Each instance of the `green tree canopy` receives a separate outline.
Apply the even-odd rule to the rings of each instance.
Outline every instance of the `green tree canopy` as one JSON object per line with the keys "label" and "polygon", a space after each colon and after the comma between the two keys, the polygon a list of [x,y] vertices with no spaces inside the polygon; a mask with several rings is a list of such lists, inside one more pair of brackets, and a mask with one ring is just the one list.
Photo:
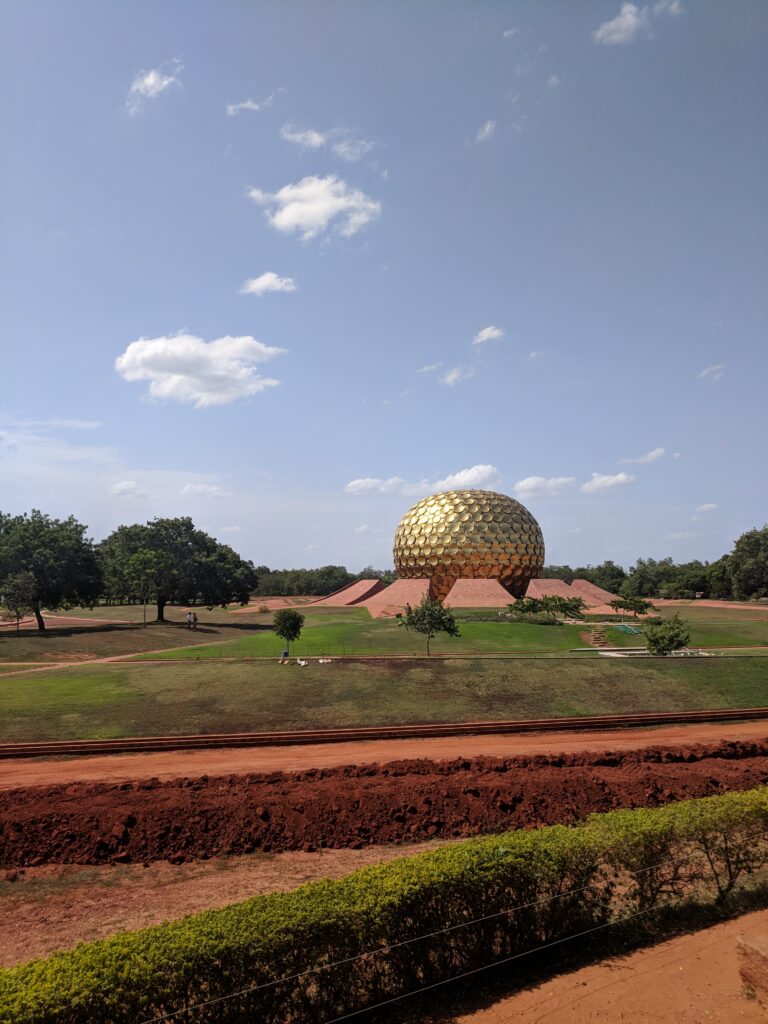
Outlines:
{"label": "green tree canopy", "polygon": [[729,568],[733,586],[734,596],[740,599],[768,597],[768,524],[761,529],[753,529],[741,535],[737,540],[729,557]]}
{"label": "green tree canopy", "polygon": [[675,651],[685,648],[689,641],[690,635],[688,624],[676,615],[657,623],[646,624],[643,629],[649,652],[658,656],[667,656]]}
{"label": "green tree canopy", "polygon": [[272,627],[275,633],[285,641],[287,648],[293,642],[299,639],[305,621],[303,614],[294,609],[286,608],[275,611]]}
{"label": "green tree canopy", "polygon": [[0,596],[8,618],[16,621],[16,631],[18,636],[20,631],[19,626],[20,619],[33,612],[37,589],[35,579],[31,572],[25,571],[8,576],[2,583],[2,592]]}
{"label": "green tree canopy", "polygon": [[243,559],[229,546],[221,544],[204,532],[195,528],[190,517],[172,519],[155,519],[144,525],[121,526],[99,546],[99,556],[112,594],[136,598],[148,594],[157,605],[157,621],[164,621],[164,608],[169,603],[201,604],[210,607],[232,603],[246,604],[259,580],[252,563]]}
{"label": "green tree canopy", "polygon": [[455,618],[451,610],[440,602],[431,598],[429,594],[425,594],[420,603],[414,608],[407,604],[404,614],[399,618],[399,624],[407,629],[423,635],[426,639],[426,645],[427,655],[430,656],[430,642],[438,633],[443,632],[452,637],[456,637],[460,635]]}
{"label": "green tree canopy", "polygon": [[29,574],[34,579],[34,593],[30,595],[30,603],[41,632],[46,628],[41,609],[54,610],[75,605],[91,605],[101,595],[102,581],[92,542],[85,535],[86,527],[71,516],[64,520],[54,519],[36,509],[27,514],[13,516],[0,513],[0,593],[7,579]]}

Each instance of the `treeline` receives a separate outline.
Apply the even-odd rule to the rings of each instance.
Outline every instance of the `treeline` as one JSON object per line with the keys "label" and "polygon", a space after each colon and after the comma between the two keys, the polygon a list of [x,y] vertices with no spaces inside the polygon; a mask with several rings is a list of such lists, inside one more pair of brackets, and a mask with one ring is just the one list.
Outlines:
{"label": "treeline", "polygon": [[259,581],[253,562],[242,559],[233,549],[194,527],[191,518],[155,519],[147,523],[121,526],[98,545],[86,536],[87,527],[72,517],[59,521],[35,509],[29,514],[14,516],[0,513],[0,597],[7,614],[19,619],[33,612],[40,630],[45,628],[42,611],[77,606],[91,606],[100,601],[110,604],[147,602],[157,604],[157,621],[164,622],[164,610],[167,604],[199,604],[209,607],[248,602]]}
{"label": "treeline", "polygon": [[576,579],[584,579],[624,597],[691,599],[697,597],[720,599],[753,600],[768,597],[768,526],[743,533],[736,541],[732,552],[711,563],[696,560],[685,563],[676,563],[670,558],[660,559],[640,559],[627,570],[610,560],[594,566],[590,565],[574,569],[567,565],[547,565],[541,574],[545,578],[560,578],[569,583]]}
{"label": "treeline", "polygon": [[365,579],[380,579],[385,584],[391,583],[395,577],[394,570],[381,570],[368,566],[356,574],[351,573],[343,566],[330,565],[315,569],[290,569],[272,570],[266,566],[257,566],[258,584],[253,593],[255,597],[262,596],[290,596],[309,595],[326,596],[358,580]]}

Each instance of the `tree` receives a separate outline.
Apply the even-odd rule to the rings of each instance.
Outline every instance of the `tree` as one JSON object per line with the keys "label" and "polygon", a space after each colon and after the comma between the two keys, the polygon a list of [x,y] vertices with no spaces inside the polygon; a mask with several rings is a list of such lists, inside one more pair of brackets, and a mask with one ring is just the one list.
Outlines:
{"label": "tree", "polygon": [[[252,563],[243,559],[229,546],[221,544],[204,532],[195,528],[191,518],[155,519],[144,525],[121,526],[98,547],[105,575],[116,593],[136,598],[146,586],[157,605],[157,622],[165,622],[164,609],[170,603],[200,604],[210,607],[232,603],[246,604],[258,583],[258,577]],[[139,553],[143,556],[140,562],[133,561]]]}
{"label": "tree", "polygon": [[427,655],[430,656],[430,642],[438,633],[443,632],[452,637],[458,637],[460,633],[454,616],[450,608],[446,607],[439,601],[433,599],[426,593],[420,603],[414,608],[407,604],[405,612],[399,619],[399,625],[403,626],[408,630],[416,632],[426,637],[426,645]]}
{"label": "tree", "polygon": [[301,613],[294,609],[287,608],[276,611],[274,615],[272,628],[286,643],[286,647],[289,647],[290,643],[299,639],[304,623],[304,617]]}
{"label": "tree", "polygon": [[728,599],[733,597],[733,583],[730,566],[730,556],[726,555],[717,561],[707,566],[707,576],[708,580],[707,593],[710,598],[717,599]]}
{"label": "tree", "polygon": [[761,529],[754,529],[743,534],[738,538],[729,557],[729,567],[733,585],[734,596],[739,599],[760,598],[768,597],[768,524]]}
{"label": "tree", "polygon": [[19,625],[20,619],[33,612],[37,589],[34,576],[29,572],[22,572],[8,577],[2,584],[2,602],[10,618],[16,620],[16,627],[17,635],[21,634]]}
{"label": "tree", "polygon": [[590,565],[574,570],[574,578],[586,580],[612,593],[618,593],[626,576],[625,570],[611,560],[607,560],[596,566]]}
{"label": "tree", "polygon": [[10,577],[23,573],[29,573],[34,580],[34,595],[31,605],[40,631],[46,630],[41,608],[54,610],[75,605],[92,605],[102,592],[102,578],[91,540],[85,537],[86,527],[71,516],[65,520],[54,519],[35,509],[28,514],[13,516],[0,513],[0,593]]}
{"label": "tree", "polygon": [[647,624],[643,628],[649,652],[658,656],[667,656],[675,651],[685,648],[689,641],[690,634],[688,625],[676,615],[657,624]]}
{"label": "tree", "polygon": [[646,614],[652,610],[656,610],[652,602],[639,597],[625,598],[623,604],[624,609],[633,613],[635,618],[640,614]]}
{"label": "tree", "polygon": [[613,609],[616,614],[621,614],[621,620],[623,621],[624,616],[623,614],[627,607],[624,599],[620,598],[616,598],[609,602],[609,606]]}

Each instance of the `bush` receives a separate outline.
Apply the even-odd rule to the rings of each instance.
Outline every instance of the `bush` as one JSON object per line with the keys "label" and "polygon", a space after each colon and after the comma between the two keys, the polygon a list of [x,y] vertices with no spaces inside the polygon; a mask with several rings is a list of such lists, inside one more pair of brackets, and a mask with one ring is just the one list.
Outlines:
{"label": "bush", "polygon": [[586,823],[574,827],[556,826],[470,840],[360,871],[339,880],[311,883],[291,892],[259,896],[237,905],[90,944],[0,973],[0,1023],[7,1024],[135,1024],[215,999],[182,1018],[189,1021],[241,1024],[328,1019],[591,928],[694,895],[725,902],[742,877],[768,864],[768,787],[646,809],[591,816]]}
{"label": "bush", "polygon": [[659,656],[666,656],[674,652],[685,648],[690,638],[690,632],[687,624],[676,615],[669,619],[663,620],[657,624],[646,624],[643,629],[647,644],[648,650],[651,654]]}

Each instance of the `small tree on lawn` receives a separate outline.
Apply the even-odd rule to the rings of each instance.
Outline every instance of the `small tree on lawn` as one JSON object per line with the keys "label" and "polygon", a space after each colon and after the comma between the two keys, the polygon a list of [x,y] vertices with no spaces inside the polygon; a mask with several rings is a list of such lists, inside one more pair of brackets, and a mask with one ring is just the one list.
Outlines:
{"label": "small tree on lawn", "polygon": [[623,605],[626,610],[632,612],[636,619],[639,614],[645,614],[652,610],[656,610],[652,602],[640,597],[630,597],[623,600]]}
{"label": "small tree on lawn", "polygon": [[626,602],[620,598],[609,601],[609,606],[613,609],[616,614],[621,614],[621,620],[623,623],[624,613],[627,609]]}
{"label": "small tree on lawn", "polygon": [[450,608],[446,607],[439,601],[433,599],[426,593],[420,603],[414,608],[407,604],[405,612],[399,619],[399,624],[407,629],[421,634],[426,637],[426,645],[427,655],[430,656],[430,642],[438,633],[443,632],[452,637],[456,637],[460,635],[456,620]]}
{"label": "small tree on lawn", "polygon": [[688,624],[675,615],[671,618],[656,624],[646,624],[643,629],[649,652],[654,655],[661,656],[666,656],[675,651],[685,648],[689,641],[690,635]]}
{"label": "small tree on lawn", "polygon": [[286,644],[286,648],[289,648],[290,643],[299,639],[304,623],[304,616],[299,612],[293,609],[282,609],[275,612],[272,627],[276,634],[284,640]]}
{"label": "small tree on lawn", "polygon": [[19,625],[20,619],[32,613],[34,609],[37,592],[35,578],[31,572],[22,572],[9,576],[2,584],[2,602],[6,610],[6,617],[11,620],[15,619],[18,636],[20,632]]}

